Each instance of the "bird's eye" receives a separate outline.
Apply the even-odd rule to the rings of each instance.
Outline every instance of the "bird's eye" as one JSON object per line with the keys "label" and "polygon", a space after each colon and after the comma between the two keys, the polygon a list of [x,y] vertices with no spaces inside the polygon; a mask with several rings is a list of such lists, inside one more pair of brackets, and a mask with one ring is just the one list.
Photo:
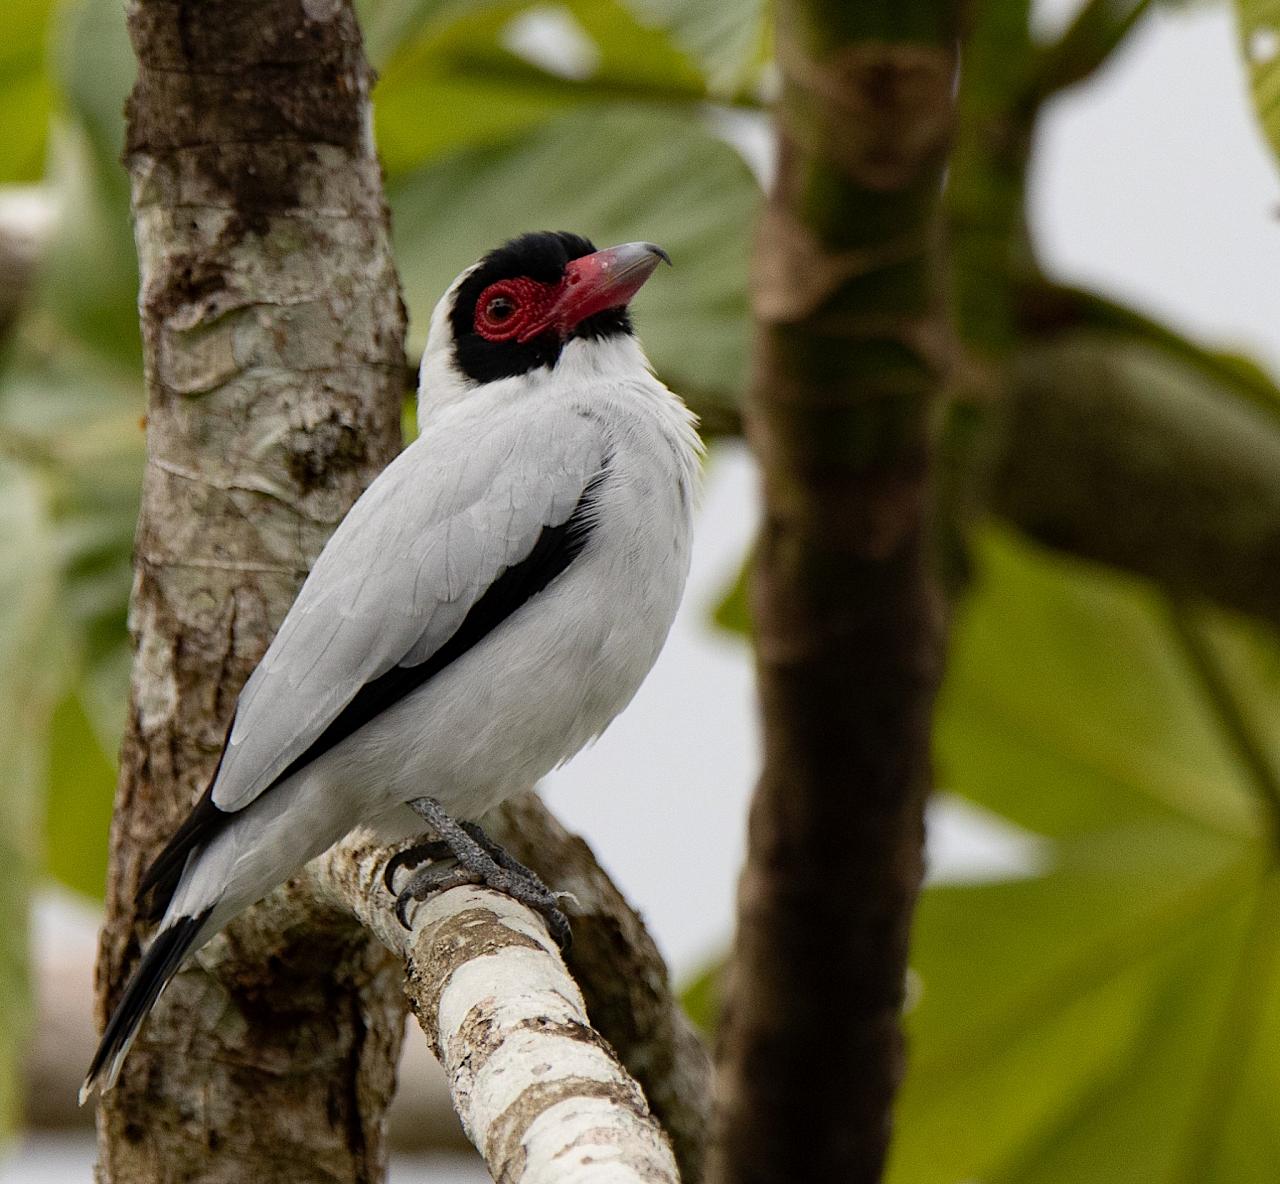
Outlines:
{"label": "bird's eye", "polygon": [[501,323],[507,320],[515,311],[515,304],[509,296],[499,295],[490,299],[485,307],[485,316],[491,323]]}
{"label": "bird's eye", "polygon": [[484,289],[477,298],[475,307],[474,330],[483,339],[496,342],[515,340],[526,340],[525,334],[532,325],[537,328],[538,312],[546,302],[549,292],[547,287],[523,276],[500,280]]}

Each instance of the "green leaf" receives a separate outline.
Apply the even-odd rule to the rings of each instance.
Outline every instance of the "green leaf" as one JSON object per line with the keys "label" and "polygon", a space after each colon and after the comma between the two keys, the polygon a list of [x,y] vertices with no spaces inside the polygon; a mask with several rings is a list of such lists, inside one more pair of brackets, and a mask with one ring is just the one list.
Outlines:
{"label": "green leaf", "polygon": [[771,29],[765,0],[631,0],[631,6],[644,23],[668,29],[675,42],[695,59],[706,76],[710,90],[717,96],[728,98],[758,89],[762,70],[768,60],[771,47]]}
{"label": "green leaf", "polygon": [[[96,900],[105,894],[109,832],[116,775],[115,751],[105,749],[78,694],[67,695],[53,711],[49,732],[44,831],[45,871],[65,886]],[[127,685],[119,689],[127,694]]]}
{"label": "green leaf", "polygon": [[1261,124],[1274,152],[1280,155],[1280,0],[1236,0],[1242,56],[1248,68],[1254,106]]}
{"label": "green leaf", "polygon": [[977,549],[980,578],[958,624],[936,728],[938,783],[1046,838],[1051,853],[1045,873],[1009,883],[937,887],[924,894],[912,957],[921,990],[909,1022],[913,1057],[899,1107],[892,1181],[929,1184],[971,1179],[1012,1184],[1130,1181],[1266,1180],[1275,1164],[1253,1144],[1280,1082],[1280,1004],[1276,806],[1264,780],[1274,781],[1280,676],[1275,639],[1256,626],[1171,606],[1142,584],[1046,555],[1006,537],[993,535]]}
{"label": "green leaf", "polygon": [[0,138],[0,183],[37,181],[43,172],[45,143],[53,100],[53,90],[46,66],[46,38],[53,6],[52,0],[6,0],[4,11],[4,32],[0,42],[0,108],[4,113],[4,134]]}
{"label": "green leaf", "polygon": [[[502,27],[517,12],[560,21],[565,14],[597,34],[612,57],[626,68],[658,45],[660,61],[669,60],[669,45],[696,62],[716,97],[736,97],[756,87],[767,58],[768,25],[764,0],[620,0],[606,4],[576,0],[496,5],[490,0],[364,0],[358,6],[368,54],[380,71],[400,53],[417,50],[439,30],[496,14]],[[610,62],[604,61],[600,73],[611,74]],[[655,41],[655,30],[663,37]]]}
{"label": "green leaf", "polygon": [[101,148],[79,124],[63,121],[55,126],[50,147],[50,177],[58,217],[43,256],[33,300],[32,328],[49,339],[69,336],[80,350],[87,346],[141,375],[141,347],[137,308],[138,274],[127,191],[119,163],[103,160]]}
{"label": "green leaf", "polygon": [[722,988],[726,967],[724,960],[718,958],[699,972],[681,988],[679,995],[682,1008],[691,1021],[704,1037],[713,1038],[719,1024],[723,1008]]}
{"label": "green leaf", "polygon": [[[138,377],[64,336],[45,341],[38,326],[22,324],[14,355],[0,382],[0,435],[9,451],[38,476],[45,498],[44,534],[53,565],[53,581],[42,593],[50,607],[35,635],[51,680],[37,720],[27,731],[41,750],[35,790],[45,809],[45,870],[76,890],[99,896],[103,890],[107,833],[115,782],[115,757],[124,723],[130,656],[126,626],[133,535],[144,456]],[[0,567],[21,569],[23,560],[11,540],[0,543]]]}
{"label": "green leaf", "polygon": [[[118,160],[123,143],[123,103],[135,72],[121,5],[74,0],[59,6],[51,54],[63,99],[50,142],[48,180],[57,219],[43,250],[34,287],[8,343],[0,379],[0,460],[40,492],[40,528],[0,534],[0,570],[32,574],[30,589],[42,611],[30,621],[27,644],[39,657],[37,677],[16,662],[0,670],[24,681],[21,764],[33,822],[25,850],[40,851],[35,819],[45,818],[44,869],[78,890],[101,896],[115,761],[126,706],[129,651],[125,622],[143,457],[141,359],[137,314],[137,275],[125,173]],[[38,568],[26,552],[38,538],[45,564]]]}
{"label": "green leaf", "polygon": [[1274,416],[1280,416],[1280,386],[1258,363],[1249,358],[1208,348],[1134,309],[1091,291],[1039,280],[1023,286],[1020,298],[1028,336],[1037,341],[1061,336],[1076,329],[1098,330],[1120,340],[1150,347],[1191,368],[1230,398],[1239,398]]}
{"label": "green leaf", "polygon": [[1211,624],[1208,630],[1197,630],[1191,634],[1192,644],[1209,648],[1200,658],[1210,677],[1221,680],[1219,695],[1238,711],[1237,730],[1246,736],[1255,738],[1259,747],[1253,758],[1255,782],[1266,776],[1266,769],[1280,770],[1280,733],[1275,712],[1275,688],[1280,686],[1280,647],[1273,629],[1252,618],[1233,616],[1217,610],[1204,609],[1201,616]]}
{"label": "green leaf", "polygon": [[455,275],[505,238],[530,229],[572,229],[602,245],[641,239],[657,242],[672,254],[674,270],[661,269],[634,304],[638,330],[661,378],[695,401],[731,403],[739,396],[745,374],[748,322],[746,304],[748,230],[758,199],[758,189],[740,158],[693,117],[633,110],[600,109],[568,116],[512,145],[463,153],[393,183],[389,189],[398,260],[410,314],[412,348],[421,350],[432,309]]}
{"label": "green leaf", "polygon": [[752,625],[748,597],[748,587],[751,561],[749,556],[740,567],[732,583],[722,594],[713,612],[713,623],[722,629],[745,636],[752,635]]}
{"label": "green leaf", "polygon": [[137,64],[128,35],[125,5],[94,0],[70,0],[60,5],[55,29],[54,56],[57,81],[69,114],[88,135],[100,173],[127,202],[128,184],[126,173],[120,162],[125,145],[124,128],[124,105],[136,78]]}
{"label": "green leaf", "polygon": [[[580,105],[625,100],[659,103],[704,101],[709,95],[703,75],[662,29],[645,26],[618,0],[572,0],[562,5],[510,0],[504,3],[425,5],[425,20],[385,63],[375,97],[377,137],[384,163],[392,176],[458,148],[490,143],[516,134]],[[529,21],[550,16],[569,27],[559,39],[581,42],[582,55],[566,74],[540,67],[512,50],[511,34]]]}

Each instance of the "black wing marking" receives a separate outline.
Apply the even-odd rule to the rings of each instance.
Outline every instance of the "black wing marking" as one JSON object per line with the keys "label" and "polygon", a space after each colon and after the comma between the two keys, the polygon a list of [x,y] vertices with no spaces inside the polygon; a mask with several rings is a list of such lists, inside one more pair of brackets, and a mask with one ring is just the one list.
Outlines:
{"label": "black wing marking", "polygon": [[[464,655],[565,571],[584,548],[596,524],[595,505],[609,465],[606,458],[605,466],[590,479],[569,518],[560,525],[543,528],[527,558],[504,570],[476,602],[453,635],[425,661],[415,666],[397,666],[360,688],[351,701],[305,751],[289,764],[263,793],[292,776]],[[191,853],[209,843],[238,812],[220,810],[211,797],[216,771],[207,790],[143,877],[138,894],[139,912],[149,920],[159,920],[168,906]],[[144,908],[141,901],[151,893],[150,905]]]}

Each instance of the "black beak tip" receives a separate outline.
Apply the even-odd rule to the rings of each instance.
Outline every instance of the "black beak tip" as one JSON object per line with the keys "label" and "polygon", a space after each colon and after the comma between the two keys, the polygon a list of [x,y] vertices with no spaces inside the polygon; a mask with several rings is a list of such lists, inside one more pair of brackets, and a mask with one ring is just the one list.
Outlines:
{"label": "black beak tip", "polygon": [[651,253],[655,255],[669,266],[673,266],[672,260],[667,252],[661,247],[653,243],[646,242],[644,245]]}

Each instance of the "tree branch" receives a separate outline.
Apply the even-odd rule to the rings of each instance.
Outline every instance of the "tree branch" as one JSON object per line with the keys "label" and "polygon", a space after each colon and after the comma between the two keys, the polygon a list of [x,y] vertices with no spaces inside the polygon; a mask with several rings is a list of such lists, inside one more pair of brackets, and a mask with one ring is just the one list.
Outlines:
{"label": "tree branch", "polygon": [[346,910],[406,963],[409,1003],[447,1073],[458,1114],[495,1180],[508,1184],[557,1184],[569,1176],[581,1183],[679,1184],[672,1150],[637,1085],[590,1023],[583,998],[539,918],[514,900],[483,889],[461,888],[437,895],[414,909],[409,931],[400,926],[382,880],[387,848],[362,836],[354,836],[308,866],[303,882],[316,899]]}
{"label": "tree branch", "polygon": [[597,862],[587,843],[564,828],[535,794],[527,793],[505,803],[485,821],[486,828],[518,858],[539,872],[556,890],[572,893],[577,903],[571,908],[574,939],[567,962],[582,991],[592,1023],[615,1049],[624,1067],[639,1081],[654,1112],[671,1140],[684,1184],[698,1184],[703,1179],[712,1100],[712,1068],[708,1051],[673,993],[666,965],[644,924]]}
{"label": "tree branch", "polygon": [[0,348],[6,344],[10,333],[31,291],[37,268],[43,234],[22,233],[13,227],[0,225]]}

